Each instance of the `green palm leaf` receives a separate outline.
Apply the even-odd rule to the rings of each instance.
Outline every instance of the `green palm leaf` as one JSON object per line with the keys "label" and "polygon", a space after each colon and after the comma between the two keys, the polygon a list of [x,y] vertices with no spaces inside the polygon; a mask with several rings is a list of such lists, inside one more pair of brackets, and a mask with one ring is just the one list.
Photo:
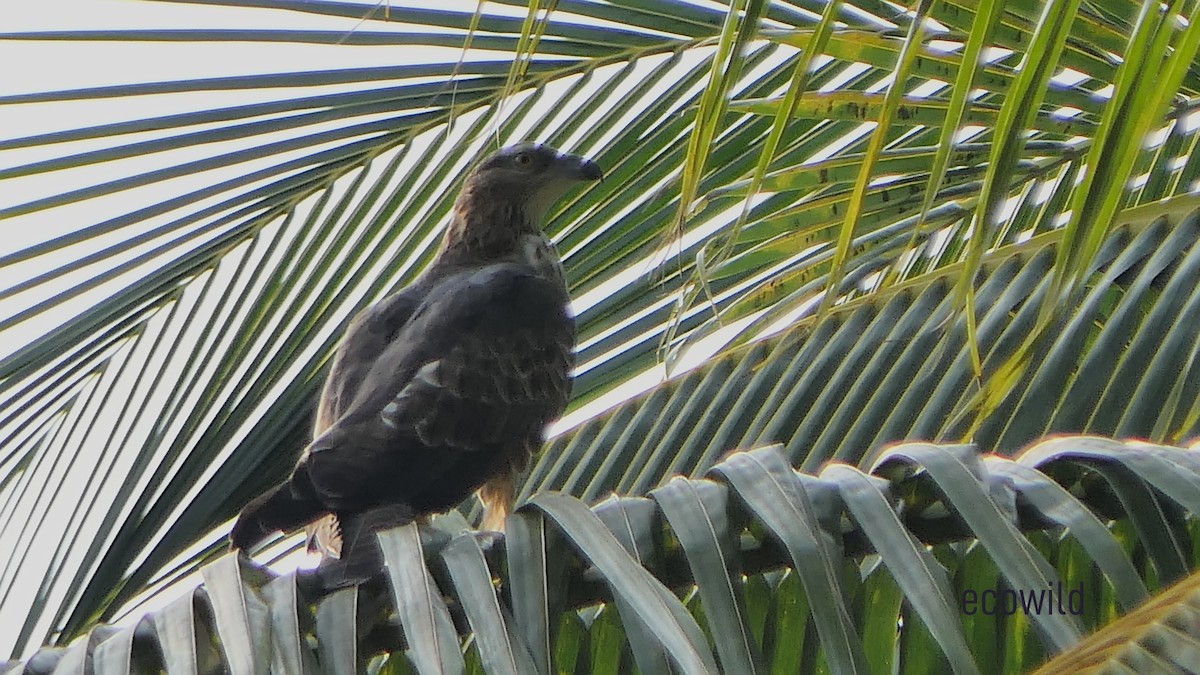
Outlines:
{"label": "green palm leaf", "polygon": [[[285,474],[308,433],[306,417],[340,328],[356,310],[412,280],[432,254],[464,168],[496,145],[530,137],[590,155],[606,168],[605,183],[568,200],[551,220],[576,301],[581,339],[573,409],[522,489],[525,496],[555,488],[592,502],[610,493],[646,494],[675,474],[700,477],[734,447],[779,441],[790,463],[814,474],[831,459],[868,467],[891,440],[971,440],[986,450],[1010,453],[1049,432],[1083,432],[1181,442],[1198,428],[1194,304],[1197,176],[1195,2],[1111,8],[1094,3],[931,1],[908,13],[889,3],[749,2],[732,12],[693,2],[559,2],[544,11],[515,0],[444,11],[336,2],[229,2],[147,5],[177,13],[160,27],[0,33],[6,49],[129,47],[147,62],[176,48],[221,53],[252,43],[265,65],[181,78],[120,78],[0,92],[0,101],[25,119],[2,139],[0,218],[14,236],[0,260],[0,538],[18,553],[0,565],[0,607],[21,625],[2,646],[20,655],[56,635],[64,643],[139,597],[181,597],[148,621],[188,668],[206,668],[220,623],[322,631],[320,667],[351,672],[366,664],[355,593],[332,594],[308,617],[294,589],[274,579],[256,602],[216,567],[195,602],[174,587],[221,549],[224,524],[249,497]],[[737,583],[709,488],[691,502],[663,487],[655,499],[599,517],[616,536],[594,554],[628,572],[617,550],[657,557],[643,523],[661,503],[704,590],[685,605],[615,593],[615,604],[558,625],[566,571],[514,564],[521,603],[472,611],[489,647],[464,663],[548,671],[554,659],[584,663],[632,627],[653,627],[668,652],[646,638],[598,665],[664,670],[666,662],[712,665],[691,626],[721,626],[720,662],[773,664],[791,657],[832,669],[889,659],[854,648],[857,592],[887,605],[938,582],[864,573],[862,587],[845,588],[841,616],[821,615],[814,634],[790,612],[808,606],[812,585],[790,574]],[[1159,580],[1179,578],[1191,565],[1181,512],[1195,501],[1152,463],[1088,468],[1122,504]],[[1111,576],[1122,609],[1143,595],[1112,541],[1047,479],[1006,470],[1055,521],[1087,532],[1085,548]],[[872,627],[918,668],[923,645],[938,644],[961,670],[967,660],[942,606],[917,608],[928,627],[897,636],[884,618]],[[523,517],[507,554],[527,563],[566,543],[545,540],[549,515]],[[311,670],[314,656],[291,638],[267,658],[246,646],[231,661]],[[1012,567],[1013,533],[985,546],[1005,575],[1046,578],[1046,566]],[[142,653],[137,630],[92,644],[118,667]],[[456,582],[487,606],[478,559],[461,543]],[[881,530],[885,567],[919,554],[912,537]],[[445,636],[444,616],[399,591],[430,633]],[[963,634],[975,655],[995,625],[969,620]],[[314,49],[337,64],[272,65]],[[1074,628],[1039,622],[1056,648],[1073,639]],[[559,515],[590,531],[598,525],[567,505]],[[785,548],[804,535],[771,523]],[[1002,657],[1024,644],[1015,638],[993,646]],[[818,650],[833,635],[847,636],[844,649]],[[963,573],[982,580],[993,574],[984,563]],[[443,652],[420,663],[458,667]],[[868,490],[853,505],[879,510]],[[834,471],[846,491],[862,481]]]}
{"label": "green palm leaf", "polygon": [[[189,672],[224,667],[233,672],[303,672],[318,658],[323,672],[560,672],[566,662],[600,671],[622,669],[616,658],[627,648],[640,668],[699,673],[727,672],[740,667],[807,672],[824,662],[833,672],[856,672],[867,666],[864,634],[904,649],[926,631],[928,648],[943,654],[954,672],[1025,669],[1047,654],[1075,646],[1085,601],[1107,607],[1115,598],[1084,588],[1111,589],[1128,581],[1100,574],[1078,550],[1101,550],[1114,540],[1108,528],[1044,529],[1061,512],[1113,507],[1091,478],[1120,466],[1136,467],[1130,487],[1165,489],[1171,482],[1200,481],[1200,465],[1189,450],[1121,443],[1097,437],[1063,437],[1031,446],[1015,458],[981,457],[970,447],[911,443],[892,447],[871,476],[834,464],[817,477],[793,471],[777,446],[734,454],[713,469],[713,479],[677,479],[656,493],[656,506],[639,497],[609,501],[591,511],[573,497],[543,493],[511,519],[512,532],[500,542],[469,531],[430,530],[426,538],[414,524],[380,534],[388,570],[362,586],[324,592],[293,574],[281,577],[228,555],[204,567],[205,586],[143,619],[137,630],[98,626],[66,649],[43,649],[26,664],[33,669],[81,670],[87,658],[102,672],[130,672],[133,664]],[[705,570],[697,551],[722,549],[691,544],[692,533],[706,529],[729,545],[718,573]],[[984,617],[1001,646],[984,662],[987,645],[977,639],[966,650],[964,619]],[[474,550],[477,583],[463,584],[463,567],[432,564]],[[1129,617],[1167,612],[1191,586],[1187,584]],[[1155,653],[1186,663],[1188,645],[1146,639]],[[878,617],[887,584],[915,600]],[[1058,500],[1025,499],[1027,486],[1044,493],[1038,481],[1058,486]],[[1118,544],[1107,562],[1130,567],[1139,554]],[[985,593],[1014,594],[1008,611],[989,610]],[[874,665],[889,668],[895,651],[870,646]],[[798,609],[812,612],[817,631],[790,624]],[[542,642],[550,649],[538,666],[525,650]],[[718,600],[741,577],[746,586],[734,585],[734,612]],[[1167,509],[1182,506],[1166,488],[1156,499]],[[473,607],[495,607],[487,630]],[[1066,613],[1045,610],[1047,603],[1073,608]],[[740,662],[732,643],[754,656]],[[511,564],[499,567],[501,544]],[[994,518],[998,526],[980,527],[979,519]],[[1015,473],[1026,477],[1020,485],[1005,479]],[[614,517],[622,510],[650,517]],[[649,544],[629,549],[629,539]],[[1032,619],[1040,631],[1022,628]],[[980,531],[979,546],[968,545]]]}

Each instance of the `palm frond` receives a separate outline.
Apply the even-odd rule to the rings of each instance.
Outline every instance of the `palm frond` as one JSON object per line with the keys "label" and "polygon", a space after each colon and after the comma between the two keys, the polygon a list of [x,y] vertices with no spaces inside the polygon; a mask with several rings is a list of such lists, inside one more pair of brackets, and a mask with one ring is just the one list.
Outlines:
{"label": "palm frond", "polygon": [[[190,671],[222,666],[233,672],[307,672],[318,658],[323,672],[356,672],[383,667],[409,672],[560,672],[564,665],[608,669],[625,653],[647,672],[727,672],[810,671],[823,662],[835,673],[867,667],[866,634],[903,649],[922,630],[956,673],[979,673],[986,646],[966,643],[973,617],[987,617],[997,643],[1016,645],[986,666],[1019,669],[1078,643],[1082,630],[1113,608],[1129,610],[1172,577],[1161,559],[1143,557],[1156,533],[1132,518],[1136,500],[1112,501],[1109,488],[1136,495],[1168,514],[1160,523],[1187,541],[1193,533],[1178,515],[1200,507],[1199,490],[1178,491],[1180,484],[1200,485],[1200,463],[1191,450],[1089,437],[1062,437],[1034,444],[1015,457],[981,456],[973,447],[911,443],[889,447],[867,473],[837,462],[816,475],[794,472],[778,446],[733,454],[703,479],[678,478],[644,498],[613,498],[590,510],[576,498],[550,493],[537,496],[511,518],[508,538],[498,541],[471,531],[421,530],[414,524],[379,534],[387,569],[365,586],[325,591],[309,574],[280,576],[229,555],[205,567],[205,586],[126,629],[98,626],[67,648],[43,650],[26,662],[36,671],[90,662],[100,672],[130,672],[135,662]],[[1160,654],[1186,659],[1190,642],[1167,638],[1153,647]],[[870,650],[879,665],[891,667],[894,650]],[[1070,611],[1044,611],[1046,602],[1064,604]],[[1193,546],[1175,549],[1192,564]],[[1105,524],[1092,513],[1107,512],[1116,523]],[[1084,599],[1106,606],[1084,613]],[[816,641],[797,652],[794,642]]]}
{"label": "palm frond", "polygon": [[[194,12],[184,26],[0,33],[7,45],[136,48],[146,62],[199,46],[216,54],[252,44],[263,65],[196,77],[120,79],[4,93],[0,103],[35,120],[0,140],[0,219],[19,236],[0,255],[0,536],[22,553],[0,565],[0,603],[22,623],[2,644],[18,655],[53,636],[74,637],[139,594],[181,578],[217,552],[223,523],[251,496],[287,471],[306,436],[308,410],[340,328],[356,310],[410,281],[430,257],[464,168],[494,145],[530,137],[588,154],[606,168],[605,184],[565,203],[551,223],[576,300],[581,338],[572,425],[551,446],[524,491],[558,488],[592,500],[613,489],[646,493],[674,473],[698,476],[736,445],[777,439],[793,463],[813,472],[828,458],[857,462],[899,437],[957,440],[969,432],[980,447],[1008,452],[1049,431],[1089,431],[1178,442],[1197,428],[1190,263],[1197,156],[1196,9],[1170,4],[930,2],[909,13],[888,2],[748,2],[739,14],[695,2],[559,2],[543,12],[515,0],[451,10],[283,0],[215,0],[155,5]],[[357,599],[340,594],[315,620],[343,633]],[[302,47],[340,65],[277,66]],[[624,633],[622,621],[601,611],[595,624],[605,637]],[[719,646],[721,658],[756,660],[735,638]],[[624,405],[603,408],[670,375],[673,380]],[[550,643],[532,639],[529,659],[544,668]],[[1075,292],[1065,303],[1041,279],[1048,274]],[[898,649],[914,656],[932,635],[906,637]],[[650,672],[662,665],[646,649],[634,660]],[[338,652],[326,658],[353,670],[359,656]],[[1171,538],[1162,533],[1156,554],[1168,561]],[[898,597],[889,582],[873,581],[875,592]],[[524,654],[498,657],[524,668]],[[690,357],[708,364],[685,374]]]}

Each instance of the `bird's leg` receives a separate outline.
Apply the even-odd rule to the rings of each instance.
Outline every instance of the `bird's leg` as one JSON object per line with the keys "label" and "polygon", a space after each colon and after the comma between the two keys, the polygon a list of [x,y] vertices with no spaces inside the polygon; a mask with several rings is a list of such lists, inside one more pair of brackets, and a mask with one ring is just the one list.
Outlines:
{"label": "bird's leg", "polygon": [[405,504],[393,504],[378,507],[354,514],[339,514],[342,536],[342,548],[340,558],[325,557],[318,569],[323,585],[328,589],[340,588],[363,582],[377,575],[383,569],[383,557],[374,532],[404,525],[414,520],[414,510]]}

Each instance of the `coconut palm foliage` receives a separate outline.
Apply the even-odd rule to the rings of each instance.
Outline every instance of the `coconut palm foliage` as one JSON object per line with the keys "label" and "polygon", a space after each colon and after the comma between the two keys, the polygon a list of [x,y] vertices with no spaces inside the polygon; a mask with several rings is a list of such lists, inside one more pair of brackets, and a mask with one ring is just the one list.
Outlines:
{"label": "coconut palm foliage", "polygon": [[[795,472],[777,446],[733,454],[701,479],[676,478],[643,497],[610,498],[590,511],[580,500],[554,493],[540,494],[512,519],[501,543],[471,531],[419,530],[415,524],[380,534],[387,577],[327,594],[316,590],[309,574],[279,576],[230,554],[203,568],[205,585],[124,629],[100,625],[65,649],[45,649],[27,662],[27,672],[209,672],[222,667],[233,673],[481,672],[494,673],[608,672],[689,673],[929,672],[1019,672],[1078,640],[1081,632],[1147,598],[1146,574],[1157,584],[1196,556],[1182,512],[1200,509],[1200,458],[1191,450],[1086,437],[1063,437],[1034,445],[1015,457],[980,456],[972,446],[907,443],[886,450],[868,474],[842,462],[828,465],[817,476]],[[1147,648],[1160,661],[1189,664],[1187,651],[1172,652],[1169,642]],[[1124,524],[1110,530],[1097,514],[1107,512]],[[1124,518],[1149,506],[1157,518]]]}
{"label": "coconut palm foliage", "polygon": [[[708,364],[552,441],[530,474],[525,491],[561,490],[592,500],[610,493],[642,494],[673,473],[700,474],[731,449],[779,441],[793,465],[814,473],[831,460],[854,463],[868,462],[885,443],[902,438],[961,439],[969,419],[952,414],[975,394],[965,319],[954,308],[953,269],[913,284],[904,284],[851,301],[820,321],[805,320],[781,337],[757,342],[712,358]],[[975,433],[975,442],[992,451],[1010,453],[1044,435],[1081,430],[1120,437],[1189,438],[1200,432],[1200,372],[1190,366],[1200,334],[1200,212],[1174,222],[1167,219],[1121,225],[1093,259],[1097,268],[1080,303],[1055,318],[1050,335],[1032,356],[1028,371]],[[978,337],[988,371],[1010,358],[1033,327],[1054,281],[1051,275],[1063,232],[1053,231],[1020,245],[1003,247],[987,255],[976,294]]]}
{"label": "coconut palm foliage", "polygon": [[[1186,669],[1191,666],[1191,657],[1185,653],[1194,650],[1198,627],[1191,617],[1195,611],[1197,584],[1200,584],[1200,575],[1194,574],[1156,596],[1152,601],[1093,634],[1071,650],[1048,662],[1037,670],[1038,675],[1062,672],[1093,673],[1124,669],[1134,672],[1158,672],[1174,669]],[[1166,651],[1158,646],[1165,644],[1170,646]],[[1180,648],[1189,641],[1192,646]],[[1163,634],[1169,634],[1168,639],[1162,640]]]}
{"label": "coconut palm foliage", "polygon": [[[907,438],[976,442],[983,451],[1010,452],[1047,431],[1084,431],[1177,443],[1196,431],[1193,294],[1196,178],[1197,4],[934,0],[906,8],[884,2],[561,2],[533,7],[509,1],[439,11],[333,2],[228,2],[223,16],[278,17],[261,30],[210,29],[201,19],[168,28],[3,34],[5,42],[119,43],[145,52],[198,43],[216,51],[256,41],[265,55],[294,44],[323,45],[329,54],[389,45],[388,61],[365,67],[275,69],[195,79],[124,82],[16,93],[0,100],[63,121],[2,138],[3,226],[23,237],[0,256],[6,274],[0,294],[0,537],[15,554],[0,564],[0,606],[13,652],[79,636],[144,592],[159,591],[212,557],[235,509],[286,471],[304,440],[319,380],[340,328],[355,310],[411,280],[431,255],[463,169],[497,144],[531,137],[591,156],[606,168],[606,181],[564,203],[549,225],[565,259],[582,335],[573,410],[603,406],[667,367],[674,381],[560,433],[524,488],[527,495],[551,487],[594,501],[611,490],[640,495],[677,474],[700,476],[737,445],[780,441],[791,464],[815,475],[830,457],[865,466],[885,442]],[[1189,544],[1176,537],[1173,563],[1137,548],[1133,562],[1156,561],[1148,585],[1179,577],[1191,564]],[[1141,501],[1115,528],[1166,532],[1176,512]],[[810,602],[786,573],[752,588],[776,602]],[[612,611],[600,611],[594,651],[626,634]],[[643,585],[620,587],[612,604],[653,601]],[[783,641],[826,664],[841,658],[809,641]],[[901,588],[880,581],[872,602],[901,604]],[[678,366],[716,344],[721,352],[687,375]],[[143,103],[93,117],[87,112],[117,98]],[[875,631],[843,621],[843,631],[873,646]],[[342,594],[326,620],[338,625],[352,596]],[[510,538],[505,546],[536,563],[538,551]],[[804,635],[807,614],[798,610],[784,629]],[[974,652],[992,627],[967,632]],[[1066,641],[1052,630],[1051,652]]]}

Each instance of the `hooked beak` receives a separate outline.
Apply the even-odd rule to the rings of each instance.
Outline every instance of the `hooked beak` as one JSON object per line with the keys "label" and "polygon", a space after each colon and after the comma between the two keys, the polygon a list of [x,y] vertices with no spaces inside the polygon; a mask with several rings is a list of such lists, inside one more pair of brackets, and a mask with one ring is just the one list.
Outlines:
{"label": "hooked beak", "polygon": [[603,172],[598,164],[595,162],[579,156],[567,154],[563,154],[559,156],[570,176],[578,180],[585,181],[596,181],[603,179]]}

